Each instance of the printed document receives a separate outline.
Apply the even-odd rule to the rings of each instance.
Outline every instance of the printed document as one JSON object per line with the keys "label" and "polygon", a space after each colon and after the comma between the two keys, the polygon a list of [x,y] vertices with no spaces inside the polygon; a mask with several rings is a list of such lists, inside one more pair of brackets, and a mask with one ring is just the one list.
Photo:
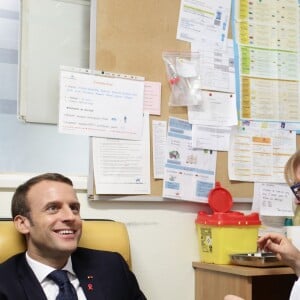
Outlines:
{"label": "printed document", "polygon": [[202,100],[201,105],[194,105],[188,106],[188,119],[191,124],[198,124],[212,126],[232,126],[238,124],[236,100],[235,94],[224,93],[218,92],[202,91],[201,96]]}
{"label": "printed document", "polygon": [[153,144],[152,142],[153,148],[152,146],[153,160],[153,168],[154,178],[157,179],[163,179],[164,177],[164,164],[166,152],[167,128],[167,123],[168,122],[164,121],[153,120],[152,123],[152,136]]}
{"label": "printed document", "polygon": [[233,42],[232,38],[227,40],[226,48],[221,50],[212,48],[204,49],[202,45],[196,42],[191,43],[191,52],[200,52],[200,61],[201,87],[202,90],[219,91],[219,92],[234,93],[236,92],[235,87],[235,72],[234,57]]}
{"label": "printed document", "polygon": [[300,117],[299,113],[300,107],[299,62],[299,1],[287,1],[283,0],[275,1],[271,0],[259,1],[248,1],[247,3],[241,0],[235,2],[235,41],[237,46],[236,56],[235,60],[238,64],[239,73],[237,85],[239,90],[238,107],[241,119],[247,120],[272,121],[300,122]]}
{"label": "printed document", "polygon": [[229,151],[230,139],[231,127],[216,127],[212,126],[192,125],[192,149],[209,149],[219,151]]}
{"label": "printed document", "polygon": [[144,88],[144,80],[134,80],[128,75],[113,76],[93,74],[89,69],[86,73],[82,72],[74,72],[66,70],[61,70],[60,83],[59,131],[65,133],[100,137],[115,138],[137,140],[141,139],[143,127],[143,110]]}
{"label": "printed document", "polygon": [[132,140],[113,139],[107,138],[92,138],[93,166],[94,170],[95,190],[96,194],[129,194],[150,194],[150,152],[149,115],[145,114],[143,121],[144,126],[143,131],[142,140],[138,141]]}
{"label": "printed document", "polygon": [[249,126],[239,126],[233,127],[231,133],[230,148],[228,154],[228,162],[229,176],[230,180],[234,180],[256,182],[263,182],[284,183],[284,166],[288,159],[296,150],[296,132],[272,128],[254,127],[253,128],[249,122]]}
{"label": "printed document", "polygon": [[177,32],[177,39],[190,42],[197,41],[203,45],[203,47],[218,48],[224,48],[226,44],[228,30],[231,5],[231,0],[212,0],[208,1],[192,0],[181,0],[181,4]]}
{"label": "printed document", "polygon": [[207,203],[208,199],[207,198],[209,192],[215,185],[216,159],[216,151],[210,150],[192,150],[192,125],[185,120],[174,118],[170,118],[167,139],[167,150],[163,189],[163,196],[168,198]]}

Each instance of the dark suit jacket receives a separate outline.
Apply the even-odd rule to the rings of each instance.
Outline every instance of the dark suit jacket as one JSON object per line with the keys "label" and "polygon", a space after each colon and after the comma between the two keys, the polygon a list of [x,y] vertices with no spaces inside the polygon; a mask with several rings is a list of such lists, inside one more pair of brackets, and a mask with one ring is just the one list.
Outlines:
{"label": "dark suit jacket", "polygon": [[[145,300],[146,298],[140,289],[134,274],[130,270],[127,264],[121,255],[117,253],[87,249],[83,248],[79,248],[71,255],[73,268],[78,277],[81,286],[88,300]],[[27,262],[23,252],[14,256],[2,264],[0,264],[0,300],[47,300],[41,286]]]}

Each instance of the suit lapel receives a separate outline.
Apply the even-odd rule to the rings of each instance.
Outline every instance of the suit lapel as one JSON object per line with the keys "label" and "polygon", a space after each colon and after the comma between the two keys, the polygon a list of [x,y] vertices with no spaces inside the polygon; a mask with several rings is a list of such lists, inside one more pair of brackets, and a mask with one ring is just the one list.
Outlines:
{"label": "suit lapel", "polygon": [[80,282],[81,287],[82,287],[85,294],[88,300],[104,300],[106,299],[103,293],[101,286],[99,286],[99,280],[96,285],[94,282],[96,282],[96,279],[93,274],[81,273],[84,275],[82,276],[78,275],[78,278]]}
{"label": "suit lapel", "polygon": [[81,286],[87,299],[88,300],[107,300],[103,292],[104,289],[101,285],[101,281],[100,279],[96,277],[100,275],[95,274],[95,270],[93,269],[88,268],[84,261],[83,261],[75,255],[73,253],[72,258],[72,262],[73,268],[77,276]]}
{"label": "suit lapel", "polygon": [[[48,300],[39,282],[27,262],[24,254],[20,259],[18,263],[18,273],[17,275],[26,295],[26,299],[31,300]],[[73,268],[77,276],[81,286],[87,299],[88,300],[107,300],[103,292],[103,288],[99,282],[99,279],[95,285],[94,282],[96,282],[94,271],[87,270],[80,260],[75,259],[76,263],[73,263]],[[72,256],[72,261],[74,259]]]}
{"label": "suit lapel", "polygon": [[20,282],[24,289],[27,299],[32,300],[47,300],[47,299],[39,282],[34,274],[32,270],[27,263],[25,257],[25,255],[23,255],[20,261],[20,265],[18,267],[18,275]]}

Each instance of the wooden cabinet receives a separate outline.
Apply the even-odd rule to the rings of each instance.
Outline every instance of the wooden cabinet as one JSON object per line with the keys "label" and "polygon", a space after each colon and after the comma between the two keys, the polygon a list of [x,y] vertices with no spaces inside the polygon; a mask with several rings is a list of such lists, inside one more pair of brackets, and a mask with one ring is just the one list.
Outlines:
{"label": "wooden cabinet", "polygon": [[225,295],[230,294],[238,295],[246,300],[265,300],[269,299],[276,300],[288,300],[290,292],[294,283],[297,278],[292,269],[288,267],[277,267],[263,268],[249,267],[230,265],[222,265],[193,262],[193,267],[195,270],[195,300],[223,300]]}

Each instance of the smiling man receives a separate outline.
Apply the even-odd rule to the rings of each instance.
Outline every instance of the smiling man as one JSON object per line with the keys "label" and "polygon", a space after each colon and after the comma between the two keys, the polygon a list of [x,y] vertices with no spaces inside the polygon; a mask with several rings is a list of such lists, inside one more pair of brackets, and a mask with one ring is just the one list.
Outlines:
{"label": "smiling man", "polygon": [[82,224],[80,216],[80,205],[70,179],[60,174],[52,173],[46,173],[29,180],[17,188],[12,200],[12,212],[13,220],[18,231],[24,235],[27,243],[27,252],[15,255],[0,265],[0,300],[12,300],[19,299],[38,300],[45,299],[52,300],[101,299],[118,300],[142,300],[146,299],[139,287],[136,278],[121,255],[117,253],[87,249],[77,247],[81,236]]}

